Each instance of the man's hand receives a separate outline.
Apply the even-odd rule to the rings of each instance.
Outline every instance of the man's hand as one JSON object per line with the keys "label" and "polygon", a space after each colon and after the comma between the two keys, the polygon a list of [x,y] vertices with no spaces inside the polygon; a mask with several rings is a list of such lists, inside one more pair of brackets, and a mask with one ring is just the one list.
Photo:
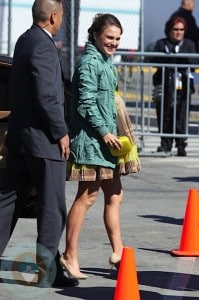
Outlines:
{"label": "man's hand", "polygon": [[59,144],[61,149],[61,154],[62,158],[65,158],[67,160],[69,158],[70,150],[69,143],[70,145],[70,140],[68,135],[66,135],[59,140]]}

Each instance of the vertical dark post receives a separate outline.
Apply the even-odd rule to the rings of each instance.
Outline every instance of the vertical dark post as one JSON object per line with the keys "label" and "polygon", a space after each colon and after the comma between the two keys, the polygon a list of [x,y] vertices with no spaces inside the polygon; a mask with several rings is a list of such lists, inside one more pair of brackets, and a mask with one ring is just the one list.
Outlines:
{"label": "vertical dark post", "polygon": [[11,54],[11,30],[12,14],[12,0],[9,0],[8,5],[8,46],[7,53],[9,57]]}

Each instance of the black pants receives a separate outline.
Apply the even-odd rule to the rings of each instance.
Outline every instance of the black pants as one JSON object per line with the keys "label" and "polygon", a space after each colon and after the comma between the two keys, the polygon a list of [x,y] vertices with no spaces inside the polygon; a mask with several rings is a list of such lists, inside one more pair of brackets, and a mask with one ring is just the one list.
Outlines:
{"label": "black pants", "polygon": [[38,232],[37,239],[37,253],[46,263],[50,265],[53,259],[57,259],[58,247],[62,233],[65,226],[66,218],[65,185],[65,181],[66,163],[63,161],[58,161],[34,157],[26,155],[12,155],[8,154],[7,163],[6,185],[5,190],[1,192],[0,197],[0,254],[1,256],[9,240],[26,201],[31,189],[34,186],[37,192],[38,198],[38,205],[37,228]]}

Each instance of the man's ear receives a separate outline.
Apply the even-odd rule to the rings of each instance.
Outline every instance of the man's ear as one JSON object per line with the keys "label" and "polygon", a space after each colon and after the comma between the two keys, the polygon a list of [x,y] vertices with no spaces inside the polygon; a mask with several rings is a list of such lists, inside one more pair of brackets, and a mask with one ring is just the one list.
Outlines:
{"label": "man's ear", "polygon": [[53,25],[54,25],[56,17],[56,13],[57,12],[53,11],[50,16],[50,24]]}

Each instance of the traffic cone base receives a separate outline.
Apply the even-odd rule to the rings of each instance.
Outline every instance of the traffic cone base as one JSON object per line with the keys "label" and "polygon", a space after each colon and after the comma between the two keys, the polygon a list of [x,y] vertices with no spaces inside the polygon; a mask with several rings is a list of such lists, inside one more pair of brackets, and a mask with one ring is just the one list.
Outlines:
{"label": "traffic cone base", "polygon": [[140,296],[139,293],[137,276],[134,256],[134,252],[133,248],[128,247],[124,247],[123,250],[122,256],[119,267],[118,274],[117,282],[115,291],[114,300],[140,300]]}
{"label": "traffic cone base", "polygon": [[199,251],[195,252],[186,251],[182,251],[175,249],[177,250],[172,250],[171,253],[176,256],[189,256],[191,257],[194,256],[192,257],[199,256]]}
{"label": "traffic cone base", "polygon": [[199,256],[199,200],[198,193],[197,189],[190,189],[189,192],[187,203],[184,220],[181,238],[180,245],[179,249],[173,250],[172,249],[171,254],[178,256],[190,256],[195,257]]}

